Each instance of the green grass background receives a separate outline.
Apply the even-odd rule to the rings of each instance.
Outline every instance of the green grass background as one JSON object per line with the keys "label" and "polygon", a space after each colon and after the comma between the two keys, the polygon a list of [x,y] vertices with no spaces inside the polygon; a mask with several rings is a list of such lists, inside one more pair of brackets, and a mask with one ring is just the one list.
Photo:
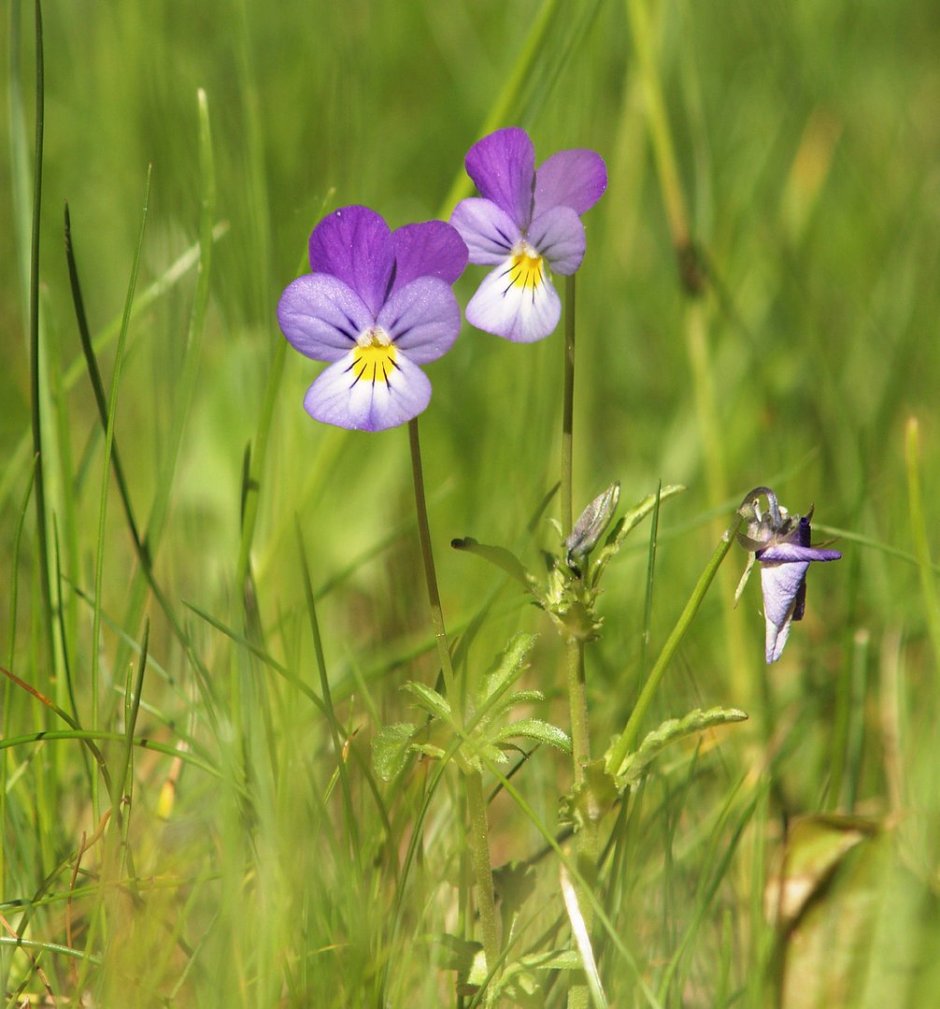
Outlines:
{"label": "green grass background", "polygon": [[[937,1002],[940,619],[936,595],[940,274],[940,8],[920,0],[796,3],[408,1],[44,4],[45,108],[39,272],[42,463],[56,619],[43,602],[32,462],[29,298],[36,57],[32,6],[9,0],[3,8],[0,325],[0,662],[99,739],[101,758],[119,781],[126,731],[161,747],[134,745],[122,822],[101,825],[110,800],[92,754],[57,713],[8,676],[0,686],[0,976],[6,1005],[25,994],[99,1006],[418,1006],[456,1003],[440,935],[466,931],[460,797],[445,774],[422,822],[421,855],[405,878],[399,868],[429,781],[421,764],[391,790],[371,774],[369,742],[381,725],[410,716],[402,682],[436,675],[414,524],[405,429],[369,436],[315,425],[300,406],[317,365],[283,349],[273,309],[303,261],[308,233],[325,210],[361,201],[396,225],[443,215],[470,190],[461,165],[467,146],[496,125],[525,125],[541,158],[562,147],[592,146],[608,161],[609,192],[587,216],[588,254],[578,279],[575,508],[618,478],[630,503],[668,482],[689,488],[662,508],[647,646],[643,642],[648,543],[643,526],[606,577],[604,637],[587,654],[594,748],[624,726],[647,670],[745,490],[768,483],[793,511],[816,505],[817,538],[838,537],[844,561],[810,572],[808,612],[777,667],[765,668],[758,587],[731,608],[744,552],[733,551],[663,682],[649,726],[695,707],[742,706],[752,720],[665,756],[614,821],[603,899],[615,939],[600,928],[601,974],[612,1006],[925,1006]],[[526,682],[547,692],[543,715],[565,724],[561,647],[545,619],[476,559],[448,549],[454,535],[515,546],[533,566],[551,531],[525,527],[559,473],[562,334],[531,347],[514,346],[466,327],[451,354],[428,368],[435,392],[421,426],[439,577],[448,624],[459,634],[487,608],[464,671],[478,676],[517,628],[542,632]],[[62,243],[66,200],[87,316],[107,391],[119,367],[113,432],[139,528],[147,530],[160,606],[139,567],[82,356]],[[545,844],[534,816],[551,829],[569,772],[562,757],[539,751],[517,777],[533,816],[502,795],[491,806],[494,864],[528,858]],[[564,944],[556,861],[544,859],[510,958]],[[697,297],[681,284],[667,207],[678,191],[707,276]],[[305,563],[315,591],[334,712],[321,689],[304,588]],[[784,879],[813,896],[779,921],[767,909]],[[148,620],[149,640],[139,713],[126,704]],[[668,131],[679,188],[664,184],[654,129]],[[137,254],[136,304],[122,334],[121,319]],[[531,1005],[564,1003],[557,976]],[[457,289],[466,300],[483,273],[471,267]],[[149,165],[153,167],[145,229],[138,242]]]}

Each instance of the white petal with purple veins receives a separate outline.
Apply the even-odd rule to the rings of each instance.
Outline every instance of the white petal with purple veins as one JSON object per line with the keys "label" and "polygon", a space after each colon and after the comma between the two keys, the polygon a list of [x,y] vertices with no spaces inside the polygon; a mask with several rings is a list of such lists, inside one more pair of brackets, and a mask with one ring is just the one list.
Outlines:
{"label": "white petal with purple veins", "polygon": [[546,271],[542,270],[539,283],[520,285],[511,280],[514,257],[509,257],[486,277],[467,306],[466,315],[468,322],[480,329],[516,342],[533,342],[548,336],[557,326],[561,311],[560,300]]}
{"label": "white petal with purple veins", "polygon": [[355,355],[351,352],[342,360],[334,363],[324,370],[307,391],[304,402],[305,409],[314,419],[345,428],[372,431],[382,430],[403,424],[422,412],[429,403],[431,392],[430,382],[421,370],[402,354],[397,355],[394,371],[387,381],[370,381],[366,379],[355,379]]}

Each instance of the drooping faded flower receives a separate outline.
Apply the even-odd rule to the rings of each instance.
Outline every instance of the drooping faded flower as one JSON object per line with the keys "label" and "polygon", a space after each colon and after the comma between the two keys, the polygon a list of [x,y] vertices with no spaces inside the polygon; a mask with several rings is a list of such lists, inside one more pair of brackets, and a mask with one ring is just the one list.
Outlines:
{"label": "drooping faded flower", "polygon": [[551,156],[536,169],[534,147],[525,130],[511,126],[488,135],[472,146],[466,157],[466,169],[482,196],[461,200],[450,219],[468,246],[470,263],[494,266],[467,306],[466,318],[475,327],[516,342],[533,342],[548,336],[558,324],[561,308],[549,271],[571,276],[579,268],[585,252],[585,235],[580,216],[595,204],[607,187],[606,163],[596,152],[585,149],[563,150]]}
{"label": "drooping faded flower", "polygon": [[451,287],[466,265],[468,252],[457,230],[442,221],[411,224],[392,232],[379,214],[363,206],[349,206],[332,212],[317,225],[309,239],[310,273],[297,278],[284,290],[277,308],[278,323],[288,341],[304,355],[330,364],[307,390],[303,406],[315,419],[345,428],[377,431],[403,424],[422,412],[430,402],[431,384],[419,366],[442,356],[456,340],[461,322],[460,310]]}
{"label": "drooping faded flower", "polygon": [[[805,516],[789,515],[786,509],[780,506],[773,491],[765,487],[757,487],[745,497],[738,511],[748,522],[747,531],[738,537],[744,548],[752,552],[760,565],[765,619],[765,657],[768,665],[780,659],[793,622],[802,619],[805,610],[806,574],[811,563],[833,561],[841,558],[841,552],[811,546],[811,526],[812,508]],[[764,514],[759,507],[761,496],[767,499],[768,511]]]}

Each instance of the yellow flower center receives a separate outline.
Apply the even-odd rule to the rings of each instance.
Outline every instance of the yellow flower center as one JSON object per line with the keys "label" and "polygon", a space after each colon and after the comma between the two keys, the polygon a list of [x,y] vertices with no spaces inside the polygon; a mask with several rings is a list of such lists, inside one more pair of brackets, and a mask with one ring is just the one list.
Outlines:
{"label": "yellow flower center", "polygon": [[543,259],[528,243],[523,243],[516,248],[511,258],[508,276],[511,285],[535,291],[542,285],[544,279],[543,264]]}
{"label": "yellow flower center", "polygon": [[358,336],[353,354],[352,372],[356,381],[363,380],[373,383],[380,382],[387,384],[390,376],[396,367],[397,350],[386,331],[378,326],[373,326]]}

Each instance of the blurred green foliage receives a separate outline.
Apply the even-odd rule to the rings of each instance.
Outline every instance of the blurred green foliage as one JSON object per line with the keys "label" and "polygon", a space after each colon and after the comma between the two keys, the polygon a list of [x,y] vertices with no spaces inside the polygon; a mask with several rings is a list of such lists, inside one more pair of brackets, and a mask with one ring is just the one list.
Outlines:
{"label": "blurred green foliage", "polygon": [[[0,159],[0,512],[2,664],[63,706],[69,677],[81,723],[89,724],[95,558],[103,548],[100,727],[122,732],[122,696],[146,612],[153,622],[139,731],[216,769],[178,763],[138,747],[128,838],[147,895],[99,886],[107,844],[76,857],[108,803],[92,790],[93,761],[75,740],[3,748],[0,913],[27,938],[106,954],[105,968],[42,951],[36,964],[0,945],[3,984],[62,994],[94,990],[101,1005],[437,1005],[454,977],[426,969],[443,923],[458,932],[450,890],[462,877],[455,845],[429,846],[426,879],[401,881],[396,866],[423,797],[420,769],[393,796],[369,792],[368,739],[408,708],[399,684],[435,675],[413,526],[405,431],[376,436],[317,427],[300,406],[318,365],[288,354],[260,475],[249,607],[236,580],[245,448],[257,455],[265,391],[280,341],[273,306],[302,263],[308,234],[325,209],[361,201],[397,225],[450,213],[442,204],[462,176],[462,158],[502,98],[543,8],[552,15],[505,120],[529,129],[541,159],[560,147],[592,146],[608,161],[609,192],[587,216],[588,254],[578,280],[575,512],[616,479],[628,506],[668,482],[689,487],[662,512],[649,634],[655,656],[743,491],[767,483],[798,513],[815,501],[817,536],[839,536],[844,561],[810,575],[808,611],[778,668],[765,670],[757,594],[730,611],[735,574],[713,590],[660,691],[658,717],[721,704],[749,710],[750,727],[724,731],[720,756],[694,751],[656,771],[618,824],[623,842],[608,913],[662,1005],[763,1005],[776,961],[762,898],[790,816],[837,810],[868,818],[892,840],[866,868],[864,913],[876,920],[900,873],[905,896],[891,904],[915,951],[937,941],[938,675],[924,575],[915,562],[903,434],[910,417],[919,419],[919,473],[934,559],[940,483],[940,116],[940,8],[924,0],[821,0],[815,4],[647,2],[652,48],[702,283],[696,296],[682,284],[654,157],[628,2],[493,0],[107,4],[47,2],[44,7],[46,88],[40,266],[49,511],[54,516],[65,636],[45,652],[30,480],[28,280],[34,60],[32,6],[10,0],[0,86],[5,155]],[[492,603],[467,652],[466,670],[484,669],[515,631],[548,628],[487,566],[447,548],[455,535],[509,545],[534,565],[549,528],[525,529],[558,476],[561,334],[528,348],[465,329],[453,351],[428,369],[435,393],[421,426],[439,579],[451,630],[460,633]],[[62,239],[66,200],[87,313],[107,380],[136,245],[148,165],[153,171],[138,296],[197,241],[206,181],[199,162],[198,88],[206,92],[212,134],[218,223],[196,387],[178,460],[167,436],[176,419],[197,273],[192,268],[131,318],[115,431],[136,512],[146,519],[171,460],[170,512],[153,570],[191,644],[190,653],[144,587],[116,495],[98,540],[103,434],[81,360]],[[647,548],[642,531],[606,577],[604,638],[588,653],[592,725],[599,748],[625,724],[646,670]],[[294,525],[303,529],[346,762],[338,761],[325,714],[296,688],[319,691]],[[538,829],[502,796],[493,806],[495,862],[527,858],[541,843]],[[10,680],[0,685],[4,740],[64,725]],[[921,1006],[931,975],[914,954],[897,972],[846,991]],[[543,752],[524,769],[529,802],[550,825],[563,763]],[[551,633],[542,634],[529,675],[562,725],[561,660]],[[601,963],[613,1004],[650,1005],[612,942]],[[435,799],[424,827],[433,838],[455,831],[453,805]],[[864,940],[875,963],[895,945],[876,930]],[[483,273],[471,267],[457,290],[466,299]]]}

